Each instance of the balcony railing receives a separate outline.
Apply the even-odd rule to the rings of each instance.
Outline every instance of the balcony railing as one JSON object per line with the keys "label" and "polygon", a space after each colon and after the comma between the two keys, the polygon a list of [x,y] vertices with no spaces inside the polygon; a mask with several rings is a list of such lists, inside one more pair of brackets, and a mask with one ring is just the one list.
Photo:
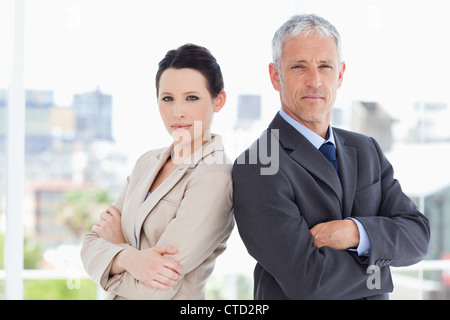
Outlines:
{"label": "balcony railing", "polygon": [[[429,299],[424,294],[437,293],[445,294],[443,291],[447,285],[447,290],[450,290],[449,283],[447,284],[443,283],[443,278],[448,278],[450,281],[450,260],[425,260],[413,265],[399,268],[393,267],[391,269],[393,275],[394,287],[394,296],[399,299],[416,299],[420,300]],[[428,280],[424,275],[425,272],[430,272],[433,271],[440,271],[440,280]],[[409,295],[406,297],[400,293],[395,292],[401,288],[409,290]],[[412,292],[416,297],[410,295]]]}
{"label": "balcony railing", "polygon": [[[411,266],[398,268],[396,267],[391,268],[393,276],[394,286],[394,292],[390,297],[396,299],[419,299],[417,300],[429,299],[433,297],[432,293],[439,298],[439,293],[446,289],[446,285],[441,280],[446,277],[450,280],[450,260],[426,260]],[[67,288],[73,290],[79,289],[81,279],[89,279],[88,275],[82,270],[64,270],[28,269],[29,270],[22,270],[22,280],[44,280],[65,279],[67,284]],[[430,271],[440,271],[441,278],[438,280],[429,280],[424,274]],[[96,299],[105,299],[105,292],[98,287]],[[0,280],[4,280],[6,275],[4,270],[0,270]],[[236,295],[231,292],[231,297]],[[406,296],[403,292],[407,292]]]}

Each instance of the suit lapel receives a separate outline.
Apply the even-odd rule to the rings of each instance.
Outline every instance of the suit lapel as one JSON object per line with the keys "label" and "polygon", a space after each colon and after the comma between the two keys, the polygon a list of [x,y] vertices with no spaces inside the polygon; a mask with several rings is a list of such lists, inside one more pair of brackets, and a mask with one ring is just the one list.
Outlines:
{"label": "suit lapel", "polygon": [[340,180],[335,170],[325,157],[308,141],[305,139],[298,146],[290,155],[291,157],[306,169],[306,170],[329,186],[338,198],[341,200],[343,195],[343,192]]}
{"label": "suit lapel", "polygon": [[323,155],[301,134],[281,117],[278,113],[268,128],[280,130],[279,135],[280,143],[292,159],[293,159],[312,175],[327,185],[338,198],[342,208],[343,191],[339,177],[333,167]]}
{"label": "suit lapel", "polygon": [[339,164],[339,174],[343,190],[344,190],[343,209],[343,217],[345,218],[351,215],[352,208],[356,191],[358,166],[357,161],[357,149],[354,147],[346,145],[345,140],[337,129],[334,129],[333,133],[334,132],[337,149],[337,156]]}

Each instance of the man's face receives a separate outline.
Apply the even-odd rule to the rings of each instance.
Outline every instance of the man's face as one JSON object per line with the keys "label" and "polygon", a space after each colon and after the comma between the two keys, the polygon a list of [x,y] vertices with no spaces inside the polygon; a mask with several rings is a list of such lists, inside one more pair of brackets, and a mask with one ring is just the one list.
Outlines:
{"label": "man's face", "polygon": [[328,128],[331,115],[331,110],[336,100],[337,90],[341,85],[346,64],[340,62],[336,42],[332,37],[320,37],[313,33],[308,36],[299,36],[288,41],[284,44],[279,71],[272,63],[270,67],[270,73],[273,86],[280,94],[283,109],[292,117],[321,136],[323,130]]}

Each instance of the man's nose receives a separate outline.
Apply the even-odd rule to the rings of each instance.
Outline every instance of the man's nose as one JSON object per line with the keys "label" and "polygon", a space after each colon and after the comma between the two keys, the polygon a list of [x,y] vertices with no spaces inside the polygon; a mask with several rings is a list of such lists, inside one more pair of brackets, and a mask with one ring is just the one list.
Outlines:
{"label": "man's nose", "polygon": [[306,84],[308,87],[317,88],[321,86],[322,86],[322,82],[320,74],[318,70],[316,69],[310,69],[308,72],[306,80]]}

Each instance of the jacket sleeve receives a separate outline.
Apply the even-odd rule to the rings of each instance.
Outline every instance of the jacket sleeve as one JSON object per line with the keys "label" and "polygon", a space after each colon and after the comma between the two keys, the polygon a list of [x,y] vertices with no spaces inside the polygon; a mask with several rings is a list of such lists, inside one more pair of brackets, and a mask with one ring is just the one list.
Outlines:
{"label": "jacket sleeve", "polygon": [[177,285],[163,290],[155,289],[135,279],[127,272],[122,273],[119,278],[111,279],[108,290],[127,299],[171,299],[178,293],[185,274],[191,272],[206,260],[214,258],[225,249],[225,240],[230,236],[234,223],[232,208],[232,185],[230,172],[222,171],[209,171],[196,175],[190,180],[186,188],[184,196],[176,215],[165,230],[156,245],[161,246],[170,245],[178,249],[178,253],[171,257],[183,266],[183,276]]}
{"label": "jacket sleeve", "polygon": [[[377,142],[372,139],[375,149],[377,150],[382,172],[380,182],[377,186],[381,195],[379,205],[378,214],[374,216],[364,216],[364,212],[354,212],[355,218],[359,220],[364,227],[370,239],[371,245],[369,264],[374,265],[386,264],[399,267],[414,264],[422,260],[427,254],[430,237],[430,228],[428,219],[421,213],[418,210],[416,206],[403,192],[399,183],[394,177],[394,172],[392,166],[386,158]],[[357,206],[362,210],[363,206]]]}
{"label": "jacket sleeve", "polygon": [[[89,276],[99,285],[106,290],[107,286],[107,283],[111,281],[109,273],[112,266],[112,263],[116,255],[121,251],[128,247],[132,247],[128,244],[114,244],[99,237],[94,233],[90,232],[84,235],[81,248],[81,258],[84,268]],[[113,205],[118,208],[122,213],[123,201],[128,188],[128,178],[127,181]]]}
{"label": "jacket sleeve", "polygon": [[[387,285],[380,288],[371,288],[367,283],[369,276],[367,264],[354,252],[336,250],[329,247],[316,248],[313,244],[313,238],[306,222],[296,202],[308,201],[308,199],[296,199],[290,180],[296,178],[286,176],[281,167],[275,175],[260,175],[261,163],[252,164],[234,164],[232,173],[234,194],[234,207],[235,217],[239,233],[249,253],[268,274],[273,277],[288,299],[355,299],[368,297],[392,291],[392,285]],[[388,270],[381,270],[381,282],[390,284],[390,275]],[[258,156],[247,155],[249,159],[254,159]]]}

